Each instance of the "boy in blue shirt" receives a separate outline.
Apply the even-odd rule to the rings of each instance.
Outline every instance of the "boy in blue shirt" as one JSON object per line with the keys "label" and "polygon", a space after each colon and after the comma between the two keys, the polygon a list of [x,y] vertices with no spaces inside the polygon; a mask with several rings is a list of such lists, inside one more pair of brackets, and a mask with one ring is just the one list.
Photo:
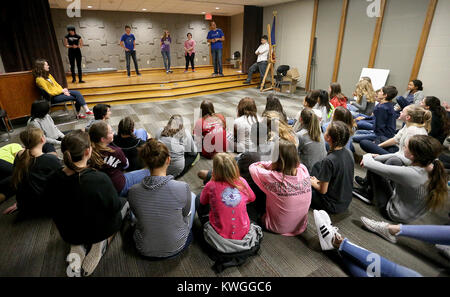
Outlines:
{"label": "boy in blue shirt", "polygon": [[135,46],[135,37],[131,32],[131,27],[127,25],[125,28],[126,33],[122,35],[120,42],[121,47],[123,47],[125,51],[126,58],[127,74],[129,78],[130,76],[130,56],[131,58],[132,56],[136,71],[137,76],[141,76],[138,69]]}
{"label": "boy in blue shirt", "polygon": [[353,141],[358,143],[365,139],[373,141],[378,144],[383,142],[388,139],[392,138],[396,133],[396,120],[398,117],[395,111],[394,106],[392,100],[397,96],[398,92],[395,86],[384,86],[381,90],[377,95],[377,100],[379,103],[375,108],[373,112],[373,116],[365,119],[370,119],[374,118],[375,122],[373,131],[369,130],[358,130],[354,136]]}
{"label": "boy in blue shirt", "polygon": [[213,76],[223,76],[222,61],[222,52],[223,46],[222,42],[225,40],[223,31],[220,29],[216,28],[216,24],[213,20],[210,24],[210,26],[211,30],[209,31],[207,36],[207,40],[211,45],[211,51],[214,68],[214,71]]}

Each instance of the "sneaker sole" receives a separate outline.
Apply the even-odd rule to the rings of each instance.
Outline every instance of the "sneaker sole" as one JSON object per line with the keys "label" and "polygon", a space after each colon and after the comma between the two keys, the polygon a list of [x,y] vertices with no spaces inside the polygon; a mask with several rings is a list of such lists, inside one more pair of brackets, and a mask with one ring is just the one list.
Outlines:
{"label": "sneaker sole", "polygon": [[393,240],[386,236],[380,233],[376,230],[367,224],[363,218],[361,216],[361,220],[363,223],[365,228],[366,228],[370,231],[378,235],[388,241],[392,243],[396,243],[396,240]]}
{"label": "sneaker sole", "polygon": [[367,204],[372,205],[372,202],[368,199],[365,197],[354,191],[352,191],[352,194],[357,197],[357,198],[361,200]]}

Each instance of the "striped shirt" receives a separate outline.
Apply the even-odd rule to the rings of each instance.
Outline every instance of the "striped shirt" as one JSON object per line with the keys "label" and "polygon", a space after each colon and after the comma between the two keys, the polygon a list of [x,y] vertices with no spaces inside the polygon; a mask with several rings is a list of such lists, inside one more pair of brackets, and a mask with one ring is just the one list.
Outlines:
{"label": "striped shirt", "polygon": [[191,192],[188,185],[184,182],[173,180],[173,176],[151,176],[147,177],[140,183],[135,185],[129,190],[128,199],[131,210],[137,219],[136,228],[134,235],[136,247],[140,254],[149,257],[169,257],[181,251],[185,244],[189,234],[189,214],[191,203]]}

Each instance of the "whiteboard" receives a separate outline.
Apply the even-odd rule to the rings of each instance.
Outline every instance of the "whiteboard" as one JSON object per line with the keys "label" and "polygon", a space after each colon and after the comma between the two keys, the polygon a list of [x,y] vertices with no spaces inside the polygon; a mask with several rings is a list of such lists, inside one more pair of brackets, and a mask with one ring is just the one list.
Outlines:
{"label": "whiteboard", "polygon": [[385,86],[390,70],[384,69],[364,68],[363,67],[360,77],[370,77],[371,79],[374,90],[376,90],[380,89]]}

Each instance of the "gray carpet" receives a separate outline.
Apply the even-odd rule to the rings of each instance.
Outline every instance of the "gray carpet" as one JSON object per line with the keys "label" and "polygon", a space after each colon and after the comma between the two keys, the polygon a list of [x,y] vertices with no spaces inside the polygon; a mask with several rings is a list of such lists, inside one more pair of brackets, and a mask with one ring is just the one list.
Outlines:
{"label": "gray carpet", "polygon": [[[247,263],[239,267],[230,268],[216,275],[210,267],[214,264],[203,251],[195,237],[191,246],[177,258],[161,261],[149,261],[141,258],[135,251],[127,225],[114,239],[93,275],[94,276],[154,276],[195,277],[216,276],[227,277],[290,276],[299,277],[308,276],[323,277],[348,276],[335,253],[322,253],[318,242],[311,210],[307,229],[301,236],[287,237],[265,232],[259,255],[251,258]],[[53,223],[48,219],[35,219],[24,221],[18,221],[17,214],[7,215],[0,214],[0,276],[66,276],[66,267],[65,258],[69,250],[69,245],[62,241]],[[380,220],[380,215],[374,207],[354,199],[348,211],[340,216],[332,216],[333,221],[343,235],[356,244],[373,251],[397,263],[417,271],[425,276],[449,276],[450,262],[439,254],[433,245],[406,238],[399,238],[398,244],[391,244],[378,236],[363,229],[359,219],[361,215]],[[111,124],[115,130],[121,118],[130,114],[136,122],[136,128],[144,128],[152,134],[166,123],[170,115],[178,113],[188,118],[193,122],[194,109],[198,107],[203,99],[209,99],[214,102],[216,111],[228,116],[235,116],[238,101],[247,96],[254,98],[257,103],[259,114],[263,111],[267,94],[262,94],[254,88],[208,96],[196,97],[188,99],[156,102],[132,105],[113,106]],[[193,192],[199,193],[203,185],[196,175],[198,170],[211,168],[212,164],[210,160],[202,159],[181,179],[188,182]],[[450,206],[448,202],[446,208],[435,213],[430,213],[414,224],[447,224]],[[294,117],[302,103],[303,94],[299,93],[292,97],[280,96],[282,103],[289,117]],[[62,131],[84,127],[88,120],[69,122],[71,118],[62,116],[55,119]],[[13,198],[0,205],[0,213],[15,202]],[[17,127],[10,140],[18,142],[18,134],[25,127]],[[365,175],[359,165],[355,165],[355,175]],[[200,224],[196,219],[195,228]]]}

